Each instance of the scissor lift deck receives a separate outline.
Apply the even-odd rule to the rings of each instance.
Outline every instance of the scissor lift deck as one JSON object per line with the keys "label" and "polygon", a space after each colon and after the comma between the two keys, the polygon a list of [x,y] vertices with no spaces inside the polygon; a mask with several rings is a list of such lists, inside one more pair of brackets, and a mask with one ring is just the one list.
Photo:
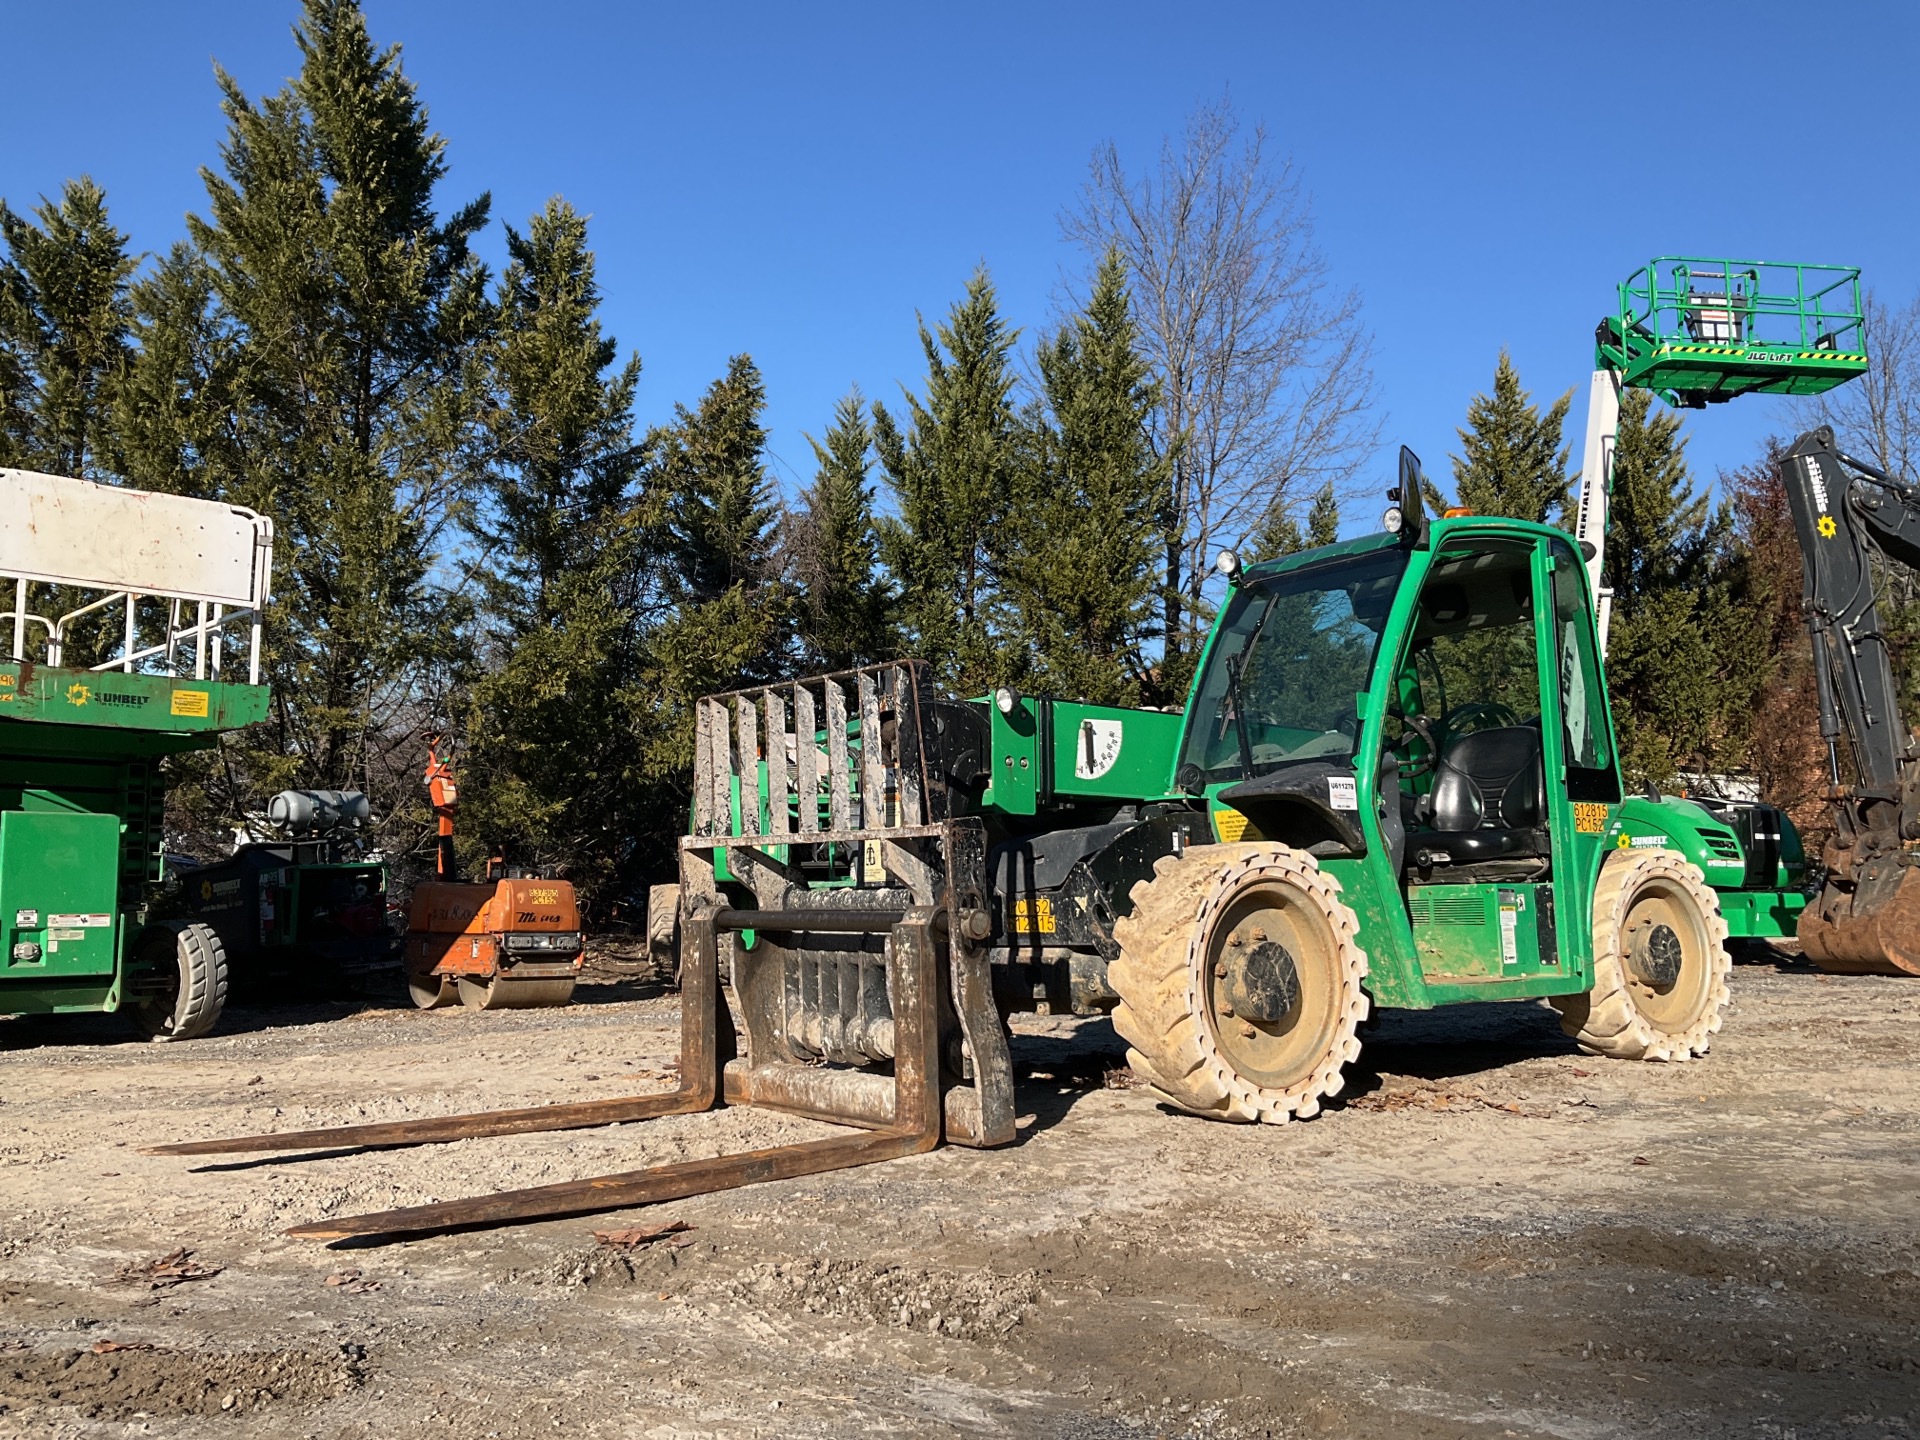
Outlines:
{"label": "scissor lift deck", "polygon": [[1618,310],[1600,323],[1596,338],[1596,369],[1613,369],[1624,388],[1648,388],[1676,407],[1699,408],[1747,394],[1810,395],[1822,393],[1867,370],[1859,273],[1856,268],[1692,257],[1659,257],[1637,271],[1618,287]]}

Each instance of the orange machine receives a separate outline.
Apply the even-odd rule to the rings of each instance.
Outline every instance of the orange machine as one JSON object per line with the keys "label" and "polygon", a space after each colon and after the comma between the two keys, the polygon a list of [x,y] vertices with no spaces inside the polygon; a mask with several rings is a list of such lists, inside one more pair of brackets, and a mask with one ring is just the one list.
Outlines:
{"label": "orange machine", "polygon": [[575,894],[569,881],[504,875],[499,861],[492,862],[485,882],[462,882],[457,878],[452,837],[458,794],[450,763],[438,753],[442,737],[430,734],[426,780],[438,826],[436,880],[415,886],[410,906],[405,956],[410,995],[420,1008],[434,1008],[458,1000],[469,1008],[486,1010],[560,1005],[569,1002],[582,962],[582,940]]}

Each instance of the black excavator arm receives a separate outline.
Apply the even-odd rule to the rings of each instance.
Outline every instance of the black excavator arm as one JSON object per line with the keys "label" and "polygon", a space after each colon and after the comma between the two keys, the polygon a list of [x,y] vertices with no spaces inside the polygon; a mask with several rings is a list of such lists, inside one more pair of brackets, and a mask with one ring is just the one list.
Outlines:
{"label": "black excavator arm", "polygon": [[[1803,560],[1803,600],[1812,643],[1821,733],[1828,750],[1835,831],[1822,856],[1825,877],[1821,893],[1803,915],[1798,930],[1809,957],[1831,971],[1920,974],[1920,856],[1909,844],[1920,840],[1920,762],[1901,716],[1892,660],[1879,615],[1871,559],[1874,553],[1920,569],[1920,489],[1837,449],[1832,431],[1824,426],[1801,436],[1783,458],[1783,477]],[[1842,738],[1851,776],[1842,775]]]}

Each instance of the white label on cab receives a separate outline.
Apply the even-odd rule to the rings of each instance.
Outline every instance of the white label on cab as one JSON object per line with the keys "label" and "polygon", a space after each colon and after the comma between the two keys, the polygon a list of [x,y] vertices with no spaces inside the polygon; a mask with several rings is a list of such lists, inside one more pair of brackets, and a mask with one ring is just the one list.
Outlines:
{"label": "white label on cab", "polygon": [[1357,781],[1354,777],[1331,775],[1327,779],[1329,803],[1334,810],[1358,811]]}
{"label": "white label on cab", "polygon": [[1075,773],[1077,778],[1085,780],[1097,779],[1108,773],[1116,763],[1123,741],[1123,723],[1116,720],[1088,718],[1082,721],[1076,753]]}

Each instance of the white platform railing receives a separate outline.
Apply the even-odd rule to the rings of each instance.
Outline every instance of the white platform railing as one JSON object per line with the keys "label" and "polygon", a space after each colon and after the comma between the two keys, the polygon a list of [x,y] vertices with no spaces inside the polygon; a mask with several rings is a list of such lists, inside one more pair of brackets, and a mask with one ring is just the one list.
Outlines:
{"label": "white platform railing", "polygon": [[[83,617],[120,607],[118,653],[90,665],[91,669],[181,675],[189,653],[195,679],[222,679],[230,633],[244,627],[248,684],[259,684],[261,625],[269,595],[273,533],[271,520],[243,507],[0,468],[0,584],[12,579],[11,660],[62,666]],[[75,590],[92,597],[56,615],[35,609],[72,603]],[[0,634],[6,634],[6,612],[0,612]]]}

